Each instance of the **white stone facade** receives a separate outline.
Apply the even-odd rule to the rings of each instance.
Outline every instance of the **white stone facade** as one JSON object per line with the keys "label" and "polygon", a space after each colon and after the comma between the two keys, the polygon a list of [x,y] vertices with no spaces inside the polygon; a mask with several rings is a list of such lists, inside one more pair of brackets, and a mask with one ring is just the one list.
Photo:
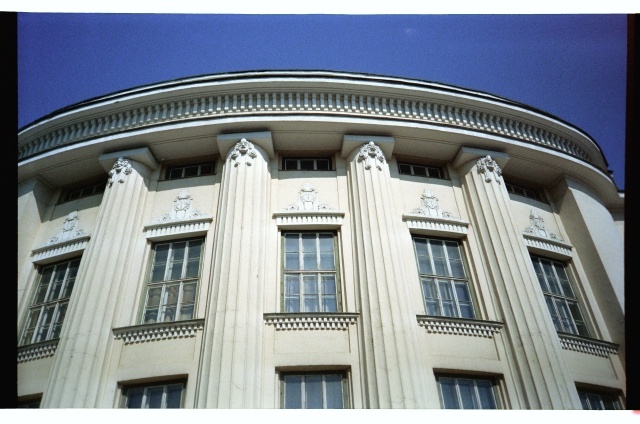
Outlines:
{"label": "white stone facade", "polygon": [[[185,408],[283,408],[283,374],[328,371],[342,374],[345,408],[443,408],[438,380],[442,376],[491,379],[500,409],[582,409],[579,391],[586,389],[614,396],[622,407],[626,390],[623,239],[624,201],[609,175],[600,148],[584,132],[556,118],[504,99],[453,87],[396,78],[332,72],[274,71],[204,76],[129,90],[85,102],[42,119],[21,130],[18,141],[18,396],[21,401],[37,399],[42,408],[119,408],[128,386],[176,381],[184,383],[181,404]],[[337,311],[293,312],[286,310],[284,235],[298,232],[333,235]],[[203,238],[191,316],[155,323],[144,322],[146,293],[155,245]],[[443,240],[459,246],[474,317],[453,317],[428,312],[414,240]],[[25,340],[22,335],[37,301],[44,268],[81,258],[59,335]],[[584,322],[584,334],[557,331],[530,255],[564,266]],[[96,184],[102,188],[70,200],[69,192]],[[512,185],[538,192],[537,198],[514,193]]]}

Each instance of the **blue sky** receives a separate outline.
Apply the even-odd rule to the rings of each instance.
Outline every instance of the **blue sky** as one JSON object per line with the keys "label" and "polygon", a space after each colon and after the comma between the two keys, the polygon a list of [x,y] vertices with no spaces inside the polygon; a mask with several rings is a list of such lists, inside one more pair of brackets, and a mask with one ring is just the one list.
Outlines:
{"label": "blue sky", "polygon": [[52,13],[18,12],[18,128],[22,127],[58,109],[91,98],[142,85],[191,76],[232,71],[277,69],[310,69],[358,72],[420,79],[487,92],[537,108],[580,128],[593,137],[603,150],[618,188],[624,189],[626,91],[627,17],[622,13],[478,15],[452,14],[302,14],[286,15],[266,14]]}

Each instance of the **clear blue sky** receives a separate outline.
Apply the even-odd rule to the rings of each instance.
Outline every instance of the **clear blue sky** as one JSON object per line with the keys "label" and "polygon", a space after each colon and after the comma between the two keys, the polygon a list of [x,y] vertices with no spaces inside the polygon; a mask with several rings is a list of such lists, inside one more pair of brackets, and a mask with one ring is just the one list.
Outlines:
{"label": "clear blue sky", "polygon": [[411,78],[442,83],[490,93],[540,109],[584,130],[602,147],[619,190],[624,188],[626,90],[627,18],[625,14],[557,14],[477,15],[443,14],[399,15],[298,14],[294,15],[48,13],[18,12],[18,124],[20,128],[58,109],[91,98],[142,85],[203,74],[250,70],[310,69],[358,72]]}

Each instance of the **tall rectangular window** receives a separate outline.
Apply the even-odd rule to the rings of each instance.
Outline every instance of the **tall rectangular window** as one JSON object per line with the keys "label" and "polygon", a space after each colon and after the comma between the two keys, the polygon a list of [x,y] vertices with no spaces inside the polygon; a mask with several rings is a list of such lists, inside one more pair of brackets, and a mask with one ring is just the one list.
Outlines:
{"label": "tall rectangular window", "polygon": [[494,386],[495,382],[491,379],[442,376],[438,376],[437,380],[440,394],[441,404],[444,409],[499,409]]}
{"label": "tall rectangular window", "polygon": [[427,315],[467,318],[475,318],[474,308],[469,289],[459,242],[454,240],[446,240],[414,236],[413,238],[420,278],[425,309]]}
{"label": "tall rectangular window", "polygon": [[578,393],[584,410],[615,410],[622,409],[620,403],[618,396],[611,394],[590,391],[578,390]]}
{"label": "tall rectangular window", "polygon": [[20,346],[59,338],[70,296],[74,286],[81,258],[71,260],[43,267],[41,271],[37,288],[20,341]]}
{"label": "tall rectangular window", "polygon": [[283,406],[286,409],[341,409],[345,408],[345,391],[346,380],[344,374],[339,372],[329,373],[316,373],[286,374],[282,376]]}
{"label": "tall rectangular window", "polygon": [[182,381],[178,383],[164,384],[153,384],[142,386],[133,386],[123,388],[123,402],[125,408],[140,409],[152,409],[156,408],[160,409],[181,408],[184,389],[185,385]]}
{"label": "tall rectangular window", "polygon": [[283,292],[284,296],[283,306],[284,312],[337,312],[339,308],[337,265],[337,260],[335,252],[335,234],[330,232],[287,232],[283,234],[284,276]]}
{"label": "tall rectangular window", "polygon": [[158,243],[153,246],[153,257],[147,287],[142,322],[145,323],[166,322],[192,319],[194,315],[195,303],[197,288],[200,277],[203,238]]}
{"label": "tall rectangular window", "polygon": [[532,255],[531,257],[537,277],[543,292],[547,306],[552,318],[556,331],[585,336],[589,336],[588,330],[579,306],[578,301],[573,291],[570,281],[563,263]]}

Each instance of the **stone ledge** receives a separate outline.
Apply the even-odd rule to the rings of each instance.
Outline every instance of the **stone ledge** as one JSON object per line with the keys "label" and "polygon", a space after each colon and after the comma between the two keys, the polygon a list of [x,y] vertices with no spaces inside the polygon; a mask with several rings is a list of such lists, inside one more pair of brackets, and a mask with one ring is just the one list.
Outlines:
{"label": "stone ledge", "polygon": [[356,324],[359,314],[355,313],[268,313],[264,315],[265,324],[274,326],[276,330],[347,330],[350,325]]}
{"label": "stone ledge", "polygon": [[613,354],[617,354],[618,349],[618,345],[611,343],[586,337],[567,334],[559,334],[558,335],[563,349],[579,352],[602,357],[608,357]]}
{"label": "stone ledge", "polygon": [[29,361],[36,360],[47,357],[53,356],[56,350],[59,340],[60,339],[53,339],[55,340],[50,340],[20,347],[18,347],[17,358],[17,362],[21,363]]}
{"label": "stone ledge", "polygon": [[426,329],[430,333],[458,335],[493,338],[493,335],[501,331],[503,324],[499,322],[459,318],[434,316],[418,315],[417,318],[418,324]]}
{"label": "stone ledge", "polygon": [[178,321],[139,325],[126,327],[122,327],[113,329],[114,339],[119,340],[124,340],[124,344],[142,343],[147,342],[170,339],[195,337],[197,332],[204,329],[204,320],[196,320]]}

